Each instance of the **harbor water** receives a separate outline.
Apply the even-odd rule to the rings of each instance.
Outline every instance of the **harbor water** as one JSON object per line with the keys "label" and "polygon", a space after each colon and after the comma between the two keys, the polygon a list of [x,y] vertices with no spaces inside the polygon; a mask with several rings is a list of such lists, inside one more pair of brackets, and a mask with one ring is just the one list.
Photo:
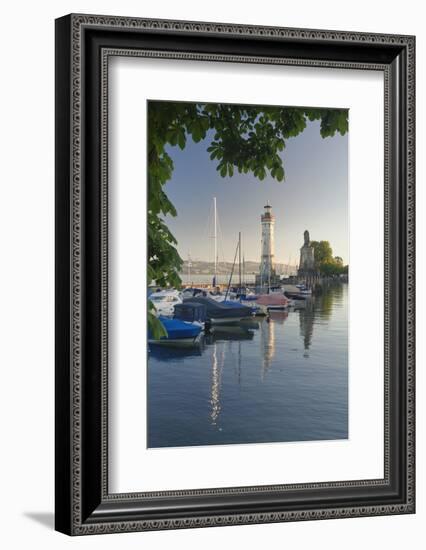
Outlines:
{"label": "harbor water", "polygon": [[270,318],[254,318],[234,326],[215,328],[205,336],[198,349],[174,349],[157,346],[150,346],[148,362],[148,447],[167,447],[346,439],[348,435],[348,286],[343,284],[331,287],[321,295],[313,297],[303,309],[271,313]]}

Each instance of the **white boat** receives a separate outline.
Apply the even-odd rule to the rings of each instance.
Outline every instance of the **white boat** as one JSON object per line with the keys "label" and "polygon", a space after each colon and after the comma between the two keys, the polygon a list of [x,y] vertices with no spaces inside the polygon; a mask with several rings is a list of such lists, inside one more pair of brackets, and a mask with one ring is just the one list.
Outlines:
{"label": "white boat", "polygon": [[208,295],[206,290],[202,288],[192,287],[187,287],[183,289],[181,294],[182,294],[183,299],[186,299],[198,296],[204,296]]}
{"label": "white boat", "polygon": [[208,297],[218,302],[221,302],[225,300],[235,300],[236,296],[235,292],[228,292],[228,294],[210,289],[206,288],[197,288],[187,287],[182,292],[182,296],[184,300],[194,297]]}
{"label": "white boat", "polygon": [[231,300],[235,300],[236,298],[236,293],[230,291],[228,294],[220,292],[221,293],[214,292],[210,292],[209,291],[208,296],[218,302],[221,302]]}
{"label": "white boat", "polygon": [[162,290],[152,293],[149,298],[153,304],[158,315],[169,317],[173,316],[174,310],[174,305],[183,303],[179,291],[172,289],[168,290]]}
{"label": "white boat", "polygon": [[295,286],[299,289],[299,293],[303,296],[308,296],[312,294],[312,290],[307,287],[303,284],[298,284]]}

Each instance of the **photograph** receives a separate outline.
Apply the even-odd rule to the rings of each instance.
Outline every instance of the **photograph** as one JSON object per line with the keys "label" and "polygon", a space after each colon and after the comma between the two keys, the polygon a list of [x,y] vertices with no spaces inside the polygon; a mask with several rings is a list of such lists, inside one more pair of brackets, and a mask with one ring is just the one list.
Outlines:
{"label": "photograph", "polygon": [[152,448],[345,440],[349,439],[349,371],[348,354],[350,262],[348,152],[349,108],[261,105],[147,100],[147,305],[148,316],[147,419],[147,448]]}
{"label": "photograph", "polygon": [[[157,12],[132,15],[72,13],[59,7],[55,20],[55,430],[52,430],[50,405],[28,376],[49,392],[53,383],[34,369],[33,345],[13,345],[14,352],[28,348],[30,377],[17,368],[28,404],[48,403],[46,449],[55,448],[55,460],[40,458],[34,479],[43,485],[42,468],[50,477],[54,468],[55,530],[70,536],[122,534],[124,547],[131,532],[178,537],[212,528],[206,544],[218,548],[217,526],[243,526],[233,539],[245,545],[244,532],[257,533],[255,524],[270,524],[271,533],[283,530],[300,546],[300,531],[310,547],[322,539],[357,549],[362,542],[357,534],[369,529],[370,538],[383,540],[382,547],[398,548],[405,543],[416,514],[415,341],[416,31],[421,32],[420,18],[402,10],[385,21],[382,8],[369,7],[368,29],[364,10],[334,11],[311,1],[308,22],[300,9],[264,9],[264,20],[248,8],[247,22],[229,1],[224,12],[229,22],[221,23],[221,8],[157,4]],[[23,215],[14,215],[12,225],[30,217],[29,210],[51,230],[52,225],[31,200],[41,192],[33,177],[21,178],[31,194],[23,201],[23,185],[13,185],[17,167],[30,167],[38,163],[13,161],[7,188],[16,193]],[[22,256],[22,273],[28,275],[28,265],[39,265],[40,233],[17,228],[14,234],[38,243]],[[35,137],[29,141],[38,158],[45,158],[46,140]],[[44,509],[24,505],[24,527]],[[9,292],[21,328],[23,310],[16,305],[16,293]],[[12,71],[27,89],[29,71]],[[52,34],[34,18],[52,50]],[[32,439],[21,438],[25,457]],[[41,125],[52,139],[52,124]],[[53,285],[42,269],[43,284]],[[40,118],[40,100],[33,119]]]}

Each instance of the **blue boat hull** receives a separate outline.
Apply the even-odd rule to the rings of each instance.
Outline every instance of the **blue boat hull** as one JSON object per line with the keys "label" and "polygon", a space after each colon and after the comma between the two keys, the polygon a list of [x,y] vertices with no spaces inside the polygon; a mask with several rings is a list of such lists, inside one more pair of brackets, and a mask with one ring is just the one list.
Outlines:
{"label": "blue boat hull", "polygon": [[153,339],[151,334],[148,332],[148,343],[156,345],[190,345],[195,344],[200,340],[202,328],[199,324],[184,322],[179,319],[171,319],[160,316],[159,319],[164,326],[167,332],[167,336],[165,336],[160,339]]}

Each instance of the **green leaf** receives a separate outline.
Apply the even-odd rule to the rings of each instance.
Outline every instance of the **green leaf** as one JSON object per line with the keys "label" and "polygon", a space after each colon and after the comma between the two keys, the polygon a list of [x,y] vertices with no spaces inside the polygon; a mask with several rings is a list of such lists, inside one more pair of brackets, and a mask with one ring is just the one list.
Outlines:
{"label": "green leaf", "polygon": [[165,327],[152,311],[148,311],[148,327],[150,332],[153,339],[159,340],[163,337],[167,337],[168,335],[167,331]]}
{"label": "green leaf", "polygon": [[181,150],[183,150],[184,149],[186,144],[186,140],[184,132],[180,132],[179,131],[177,141],[178,139],[178,144]]}
{"label": "green leaf", "polygon": [[[284,167],[280,153],[284,150],[287,138],[296,136],[303,132],[308,121],[320,120],[320,135],[324,138],[332,137],[337,133],[344,135],[348,130],[348,109],[304,109],[289,107],[263,107],[220,104],[210,104],[182,102],[163,102],[149,101],[148,109],[148,281],[155,281],[159,286],[180,288],[181,282],[179,275],[183,262],[178,253],[176,240],[167,225],[167,217],[179,215],[164,191],[164,185],[171,180],[174,168],[172,158],[167,153],[168,147],[178,146],[183,150],[186,146],[188,136],[192,136],[193,141],[198,142],[205,138],[209,128],[214,137],[206,148],[221,177],[233,176],[235,167],[243,174],[251,173],[262,182],[269,174],[277,181],[284,181]],[[159,330],[159,321],[149,317],[149,326]]]}
{"label": "green leaf", "polygon": [[276,169],[276,171],[275,176],[278,181],[283,181],[284,177],[284,170],[282,166]]}

